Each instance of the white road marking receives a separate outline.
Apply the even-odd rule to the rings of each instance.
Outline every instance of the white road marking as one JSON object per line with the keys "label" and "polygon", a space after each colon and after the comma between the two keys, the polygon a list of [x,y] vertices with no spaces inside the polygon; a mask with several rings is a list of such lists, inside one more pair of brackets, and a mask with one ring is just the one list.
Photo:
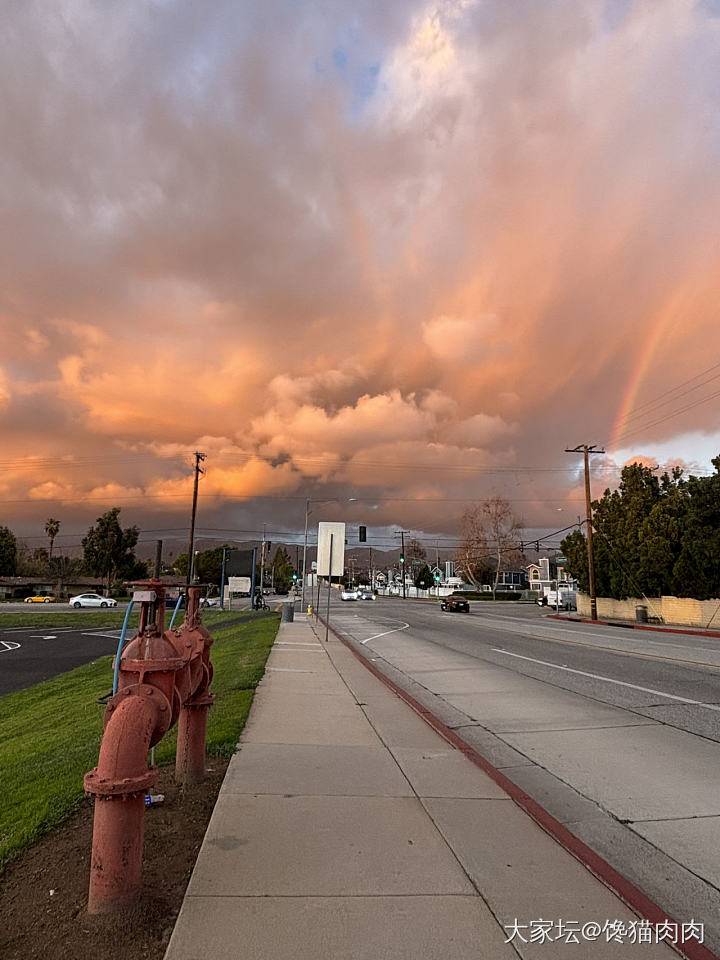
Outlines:
{"label": "white road marking", "polygon": [[669,694],[652,688],[648,688],[596,674],[517,654],[498,648],[490,648],[495,652],[567,672],[623,686],[684,703],[703,707],[712,710],[720,712],[720,705],[710,704],[692,699]]}
{"label": "white road marking", "polygon": [[29,637],[29,639],[39,639],[48,640],[57,639],[57,635],[34,635]]}
{"label": "white road marking", "polygon": [[18,649],[21,645],[20,643],[9,641],[4,641],[0,640],[0,652],[6,652],[11,650]]}
{"label": "white road marking", "polygon": [[403,621],[398,621],[403,625],[390,630],[378,633],[359,642],[364,645],[370,641],[390,634],[396,632],[401,632],[401,631],[409,628],[410,624]]}

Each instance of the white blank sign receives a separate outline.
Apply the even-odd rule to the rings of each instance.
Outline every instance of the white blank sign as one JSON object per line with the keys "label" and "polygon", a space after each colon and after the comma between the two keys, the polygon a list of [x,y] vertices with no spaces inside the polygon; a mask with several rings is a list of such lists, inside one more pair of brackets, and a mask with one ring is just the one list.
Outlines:
{"label": "white blank sign", "polygon": [[[345,522],[319,522],[318,530],[317,574],[321,576],[331,576],[342,577],[344,569]],[[330,538],[332,534],[332,570],[330,570]]]}

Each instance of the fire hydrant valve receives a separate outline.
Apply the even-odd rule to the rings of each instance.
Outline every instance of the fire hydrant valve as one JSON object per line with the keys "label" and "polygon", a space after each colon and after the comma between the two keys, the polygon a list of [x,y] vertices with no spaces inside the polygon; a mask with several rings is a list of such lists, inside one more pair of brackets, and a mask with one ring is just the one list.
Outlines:
{"label": "fire hydrant valve", "polygon": [[209,655],[212,639],[199,620],[200,588],[190,587],[185,621],[179,629],[164,631],[165,584],[155,579],[132,585],[141,588],[134,597],[142,603],[138,633],[123,650],[118,668],[118,691],[107,704],[98,766],[84,776],[85,791],[96,797],[88,908],[91,913],[113,912],[130,906],[140,887],[145,794],[156,783],[157,769],[147,764],[148,751],[179,720],[176,777],[188,785],[204,778],[206,716],[214,698],[209,689],[213,673]]}

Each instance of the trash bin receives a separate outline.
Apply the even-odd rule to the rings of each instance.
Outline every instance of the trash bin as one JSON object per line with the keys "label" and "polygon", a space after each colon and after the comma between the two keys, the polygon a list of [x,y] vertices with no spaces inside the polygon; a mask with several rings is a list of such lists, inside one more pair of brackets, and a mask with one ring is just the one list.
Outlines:
{"label": "trash bin", "polygon": [[647,606],[642,605],[638,605],[635,609],[636,618],[636,622],[647,623],[648,621],[648,611]]}
{"label": "trash bin", "polygon": [[281,622],[294,622],[294,603],[285,602],[281,606]]}

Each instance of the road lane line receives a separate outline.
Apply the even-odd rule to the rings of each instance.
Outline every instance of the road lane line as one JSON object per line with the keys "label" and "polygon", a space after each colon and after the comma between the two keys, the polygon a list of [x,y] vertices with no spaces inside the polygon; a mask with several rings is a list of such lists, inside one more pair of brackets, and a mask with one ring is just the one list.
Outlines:
{"label": "road lane line", "polygon": [[720,712],[720,705],[706,703],[692,699],[669,694],[659,690],[645,687],[588,672],[517,654],[498,648],[490,648],[495,652],[567,672],[603,681],[649,693],[673,700],[688,704],[700,706],[708,709]]}
{"label": "road lane line", "polygon": [[390,634],[396,632],[401,632],[401,631],[409,628],[410,624],[403,621],[398,621],[403,625],[400,627],[394,628],[390,630],[382,632],[367,638],[359,642],[364,645],[370,641]]}

